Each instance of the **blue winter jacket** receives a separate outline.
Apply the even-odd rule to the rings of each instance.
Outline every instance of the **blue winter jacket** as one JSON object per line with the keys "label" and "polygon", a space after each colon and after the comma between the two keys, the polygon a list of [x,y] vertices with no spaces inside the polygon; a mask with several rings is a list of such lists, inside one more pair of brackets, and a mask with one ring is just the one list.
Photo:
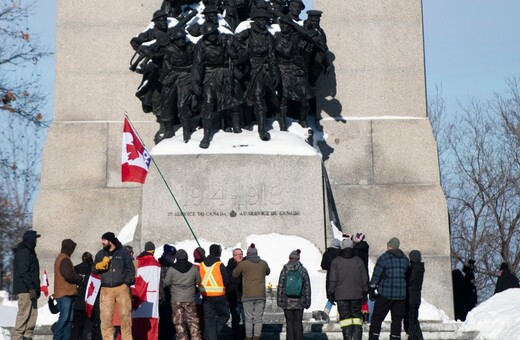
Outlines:
{"label": "blue winter jacket", "polygon": [[409,266],[409,260],[400,249],[390,249],[379,257],[374,268],[373,275],[370,284],[370,288],[377,288],[378,293],[390,300],[405,300],[407,291],[406,276]]}

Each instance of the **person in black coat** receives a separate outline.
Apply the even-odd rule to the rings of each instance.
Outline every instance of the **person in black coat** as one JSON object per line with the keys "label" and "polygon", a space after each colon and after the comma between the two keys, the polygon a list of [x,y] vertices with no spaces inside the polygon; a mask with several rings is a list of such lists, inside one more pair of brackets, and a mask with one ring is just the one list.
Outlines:
{"label": "person in black coat", "polygon": [[[327,250],[323,253],[322,257],[321,266],[322,269],[327,271],[326,278],[326,287],[329,283],[329,272],[332,261],[338,256],[341,250],[340,248],[341,242],[339,239],[334,238],[331,242],[331,246],[327,248]],[[313,316],[317,320],[321,320],[330,321],[328,316],[333,305],[333,301],[327,300],[325,307],[323,312],[319,311]]]}
{"label": "person in black coat", "polygon": [[421,263],[421,254],[419,250],[414,250],[409,253],[410,264],[410,268],[407,274],[407,315],[404,321],[404,328],[409,336],[408,340],[424,340],[418,319],[419,309],[421,302],[421,293],[425,270],[423,261]]}
{"label": "person in black coat", "polygon": [[72,332],[71,339],[90,339],[90,334],[92,330],[91,323],[86,314],[85,297],[88,282],[93,262],[92,253],[86,252],[82,256],[82,262],[74,267],[74,272],[84,275],[83,280],[77,286],[78,295],[74,302],[74,311],[72,327]]}
{"label": "person in black coat", "polygon": [[519,280],[510,270],[509,265],[504,261],[500,266],[498,274],[499,275],[496,286],[495,294],[506,290],[510,288],[520,288]]}
{"label": "person in black coat", "polygon": [[169,268],[173,266],[175,261],[175,256],[178,250],[173,245],[165,244],[163,247],[163,254],[158,260],[161,266],[160,294],[159,309],[159,331],[158,340],[173,340],[175,337],[175,328],[173,322],[173,312],[171,302],[171,292],[169,288],[164,286],[164,279]]}

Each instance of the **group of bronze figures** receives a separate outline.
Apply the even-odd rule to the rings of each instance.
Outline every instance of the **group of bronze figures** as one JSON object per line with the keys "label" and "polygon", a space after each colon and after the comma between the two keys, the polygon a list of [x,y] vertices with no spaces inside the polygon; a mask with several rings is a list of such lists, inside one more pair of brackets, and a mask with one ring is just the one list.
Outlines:
{"label": "group of bronze figures", "polygon": [[281,131],[287,131],[286,117],[294,117],[302,127],[307,128],[307,116],[313,99],[315,104],[315,84],[321,73],[328,73],[331,65],[325,34],[320,25],[322,12],[317,10],[307,10],[307,19],[303,22],[299,17],[305,6],[302,0],[205,0],[201,1],[185,0],[164,0],[160,10],[154,13],[149,28],[130,40],[131,45],[136,52],[132,58],[130,70],[144,74],[136,95],[141,101],[144,112],[153,112],[161,127],[154,137],[155,143],[175,135],[175,125],[181,123],[184,142],[188,142],[191,134],[192,117],[199,115],[204,134],[199,146],[204,149],[209,147],[212,129],[215,121],[227,132],[241,133],[243,128],[250,130],[257,124],[259,136],[264,142],[270,139],[265,122],[269,116],[276,116]]}

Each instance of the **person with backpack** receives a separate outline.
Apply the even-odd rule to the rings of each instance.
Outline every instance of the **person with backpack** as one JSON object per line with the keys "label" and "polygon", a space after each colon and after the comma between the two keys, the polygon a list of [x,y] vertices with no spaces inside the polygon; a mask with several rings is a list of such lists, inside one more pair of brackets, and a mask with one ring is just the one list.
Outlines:
{"label": "person with backpack", "polygon": [[258,250],[253,242],[247,249],[246,257],[240,261],[232,273],[233,278],[237,278],[242,277],[242,296],[241,300],[243,305],[245,316],[245,325],[246,339],[255,340],[260,340],[263,323],[263,317],[266,301],[266,290],[265,277],[270,274],[270,269],[266,261],[262,260],[258,255]]}
{"label": "person with backpack", "polygon": [[311,306],[311,287],[309,275],[307,271],[300,261],[300,248],[291,252],[289,256],[289,262],[285,264],[280,274],[277,291],[277,305],[284,310],[287,331],[286,339],[299,340],[303,339],[303,311]]}
{"label": "person with backpack", "polygon": [[327,296],[330,301],[336,301],[338,306],[338,310],[340,317],[340,326],[342,329],[343,339],[361,340],[363,331],[362,326],[363,322],[362,309],[362,305],[366,297],[368,290],[368,276],[365,269],[363,261],[360,257],[356,256],[353,247],[353,243],[351,239],[347,238],[342,241],[340,254],[332,261],[329,273],[329,279],[327,285]]}

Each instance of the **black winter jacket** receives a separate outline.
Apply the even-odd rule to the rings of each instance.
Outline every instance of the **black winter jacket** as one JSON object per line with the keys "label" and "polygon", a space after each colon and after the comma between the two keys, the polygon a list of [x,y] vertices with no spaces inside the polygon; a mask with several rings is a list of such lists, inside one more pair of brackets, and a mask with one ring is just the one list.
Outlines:
{"label": "black winter jacket", "polygon": [[420,305],[421,301],[421,294],[423,281],[425,270],[423,262],[416,262],[410,261],[410,268],[407,274],[407,283],[408,303],[411,305]]}
{"label": "black winter jacket", "polygon": [[35,251],[35,247],[24,241],[21,241],[17,247],[13,249],[14,253],[13,288],[13,294],[28,293],[30,289],[34,289],[36,291],[38,298],[40,295],[40,281],[39,262]]}
{"label": "black winter jacket", "polygon": [[86,310],[85,303],[85,297],[87,286],[88,281],[91,273],[91,264],[86,262],[82,262],[74,267],[74,272],[85,275],[82,282],[78,283],[77,287],[78,287],[77,291],[78,293],[77,297],[74,303],[74,310]]}
{"label": "black winter jacket", "polygon": [[513,274],[511,272],[509,269],[510,268],[506,268],[502,270],[502,273],[498,278],[495,291],[495,294],[506,290],[510,288],[520,288],[520,286],[518,278]]}
{"label": "black winter jacket", "polygon": [[[111,252],[103,249],[98,252],[95,257],[94,264],[92,267],[92,273],[101,275],[101,287],[117,287],[123,284],[130,286],[135,282],[135,269],[132,257],[126,248],[122,247],[121,243],[118,242],[114,251]],[[101,262],[105,256],[111,258],[109,265],[108,270],[99,271],[95,268],[95,264]]]}

